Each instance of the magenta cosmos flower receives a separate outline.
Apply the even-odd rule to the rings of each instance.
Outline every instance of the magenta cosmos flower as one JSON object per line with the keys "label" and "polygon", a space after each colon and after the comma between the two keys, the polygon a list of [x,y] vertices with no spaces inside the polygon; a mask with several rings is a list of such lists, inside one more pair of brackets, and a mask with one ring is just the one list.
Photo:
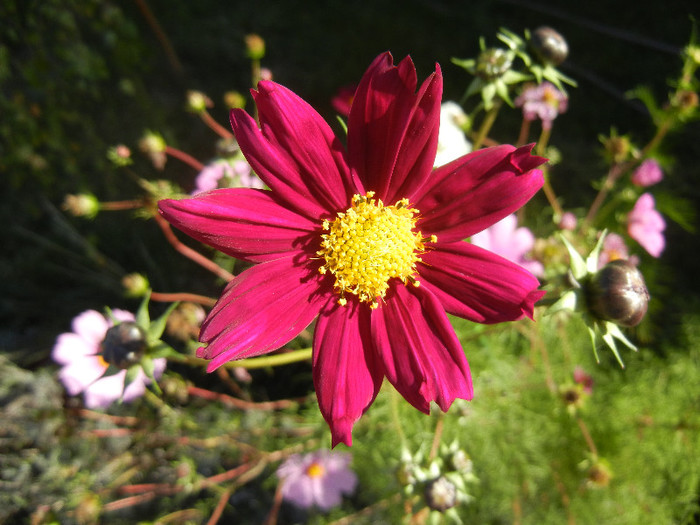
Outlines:
{"label": "magenta cosmos flower", "polygon": [[653,197],[650,193],[646,193],[640,196],[628,216],[628,234],[634,239],[653,257],[659,257],[665,248],[665,239],[663,233],[665,229],[666,225],[664,220],[660,213],[655,209],[655,202]]}
{"label": "magenta cosmos flower", "polygon": [[255,96],[261,127],[241,109],[231,111],[231,125],[244,155],[270,190],[218,189],[190,199],[160,201],[162,215],[182,231],[234,257],[258,264],[233,279],[201,327],[199,356],[210,360],[209,371],[230,360],[255,356],[280,348],[318,317],[313,342],[313,377],[321,412],[331,428],[333,444],[350,443],[353,424],[373,402],[385,376],[412,405],[428,414],[431,400],[447,411],[455,398],[472,399],[473,391],[467,360],[445,312],[478,322],[493,323],[532,316],[534,303],[543,295],[534,276],[514,263],[462,240],[490,226],[526,203],[543,184],[541,171],[534,169],[545,160],[530,154],[531,146],[518,148],[506,145],[477,151],[432,171],[438,137],[442,79],[439,67],[417,90],[416,70],[409,56],[396,66],[388,52],[374,60],[359,84],[348,119],[347,150],[319,114],[293,92],[273,82],[260,82]]}
{"label": "magenta cosmos flower", "polygon": [[[72,322],[73,332],[64,333],[58,336],[52,352],[53,359],[62,366],[58,374],[69,395],[84,394],[85,404],[88,408],[105,408],[121,398],[127,402],[143,395],[150,380],[141,369],[135,380],[124,390],[126,370],[110,376],[103,377],[109,366],[101,356],[101,345],[109,328],[114,324],[98,311],[88,310],[75,317]],[[111,313],[118,322],[134,321],[134,315],[127,311],[115,309]],[[166,358],[153,359],[154,367],[154,377],[160,378],[166,366]]]}
{"label": "magenta cosmos flower", "polygon": [[283,499],[292,503],[301,508],[309,508],[315,505],[324,510],[328,510],[341,504],[343,495],[351,495],[355,490],[357,483],[357,475],[348,467],[351,460],[351,454],[324,450],[321,450],[303,455],[295,454],[291,456],[278,468],[277,473],[282,482],[281,491]]}

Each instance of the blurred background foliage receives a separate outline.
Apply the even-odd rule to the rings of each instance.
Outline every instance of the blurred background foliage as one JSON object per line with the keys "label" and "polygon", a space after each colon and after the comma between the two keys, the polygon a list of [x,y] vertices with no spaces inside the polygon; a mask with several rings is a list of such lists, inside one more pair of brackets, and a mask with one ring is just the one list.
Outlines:
{"label": "blurred background foliage", "polygon": [[[410,53],[422,78],[439,62],[445,78],[445,99],[458,100],[470,79],[449,58],[475,56],[480,35],[492,44],[501,26],[520,34],[524,29],[550,24],[567,38],[571,52],[562,70],[580,84],[570,92],[569,111],[558,119],[552,142],[563,154],[551,182],[569,208],[587,206],[595,192],[592,184],[605,170],[595,138],[614,128],[642,142],[653,130],[643,105],[624,96],[634,86],[646,85],[662,100],[681,62],[677,56],[691,32],[691,14],[700,14],[695,1],[641,3],[630,0],[572,2],[407,0],[395,1],[330,0],[312,5],[301,0],[217,1],[4,0],[0,5],[0,240],[5,251],[0,263],[1,405],[11,423],[2,433],[3,452],[40,451],[12,466],[18,482],[6,508],[32,510],[42,501],[63,495],[65,478],[93,493],[110,492],[110,478],[137,469],[180,477],[168,469],[191,468],[207,476],[206,463],[234,465],[239,459],[225,438],[206,451],[175,449],[172,456],[154,457],[153,439],[182,431],[158,403],[142,403],[135,414],[124,406],[116,411],[143,421],[130,438],[77,441],[77,450],[56,447],[68,435],[92,435],[101,423],[70,418],[48,363],[53,340],[78,312],[103,305],[135,309],[135,302],[123,297],[120,280],[126,273],[143,272],[159,290],[188,290],[215,295],[220,287],[173,253],[153,222],[102,214],[93,221],[70,217],[59,208],[66,194],[90,190],[102,200],[119,200],[139,189],[106,159],[107,148],[121,142],[135,150],[144,129],[158,130],[170,143],[204,160],[216,155],[211,131],[184,110],[186,90],[201,89],[215,101],[213,116],[227,127],[223,93],[233,89],[246,93],[251,75],[243,37],[254,32],[265,38],[268,50],[263,63],[279,82],[293,89],[334,123],[330,98],[340,86],[357,81],[375,55],[389,49],[397,59]],[[569,513],[582,517],[594,497],[597,509],[607,509],[605,523],[692,523],[699,492],[697,462],[683,460],[698,455],[697,406],[700,299],[694,233],[671,222],[666,232],[667,248],[661,260],[643,260],[652,295],[653,351],[628,357],[624,373],[613,365],[597,368],[593,428],[605,429],[607,457],[629,467],[617,476],[649,481],[646,485],[621,484],[626,492],[586,492],[566,506],[549,470],[523,473],[517,469],[543,469],[542,450],[569,446],[574,437],[566,412],[555,417],[527,412],[533,406],[557,412],[551,393],[543,391],[542,370],[524,343],[516,355],[491,354],[501,335],[479,340],[476,353],[467,352],[474,370],[482,370],[484,408],[466,428],[445,428],[446,435],[469,434],[473,454],[492,459],[482,464],[473,521],[479,523],[507,523],[521,511],[524,523],[562,523]],[[667,207],[680,197],[696,209],[700,198],[700,130],[696,122],[679,134],[670,135],[662,152],[670,160],[662,189]],[[277,415],[233,416],[216,405],[196,404],[202,439],[224,435],[241,423],[243,441],[261,439],[270,428],[294,429],[300,420],[294,409]],[[381,439],[382,429],[359,424],[354,464],[372,463],[391,442]],[[191,168],[171,161],[161,174],[136,152],[136,170],[188,186],[195,174]],[[247,509],[253,522],[265,514],[269,492],[255,486],[236,496],[233,509]],[[353,503],[359,508],[396,488],[385,477],[359,472],[366,486]],[[506,142],[516,140],[520,114],[503,114],[491,134]],[[152,515],[197,502],[197,491],[151,502]],[[122,464],[106,464],[94,448],[99,441],[118,459],[126,449],[137,457]],[[514,437],[506,442],[517,458],[495,449],[486,430]],[[631,456],[624,445],[636,438],[649,455]],[[407,427],[426,424],[404,404]],[[513,496],[510,501],[493,501],[491,485]],[[321,423],[315,406],[303,414],[306,424]],[[559,459],[567,465],[580,460],[582,447]],[[386,391],[371,411],[387,410]],[[664,415],[664,420],[647,426],[647,414]],[[620,514],[621,509],[639,509],[640,515]],[[309,385],[295,379],[300,396]],[[186,455],[192,465],[173,465]],[[293,366],[286,377],[308,369]],[[212,511],[201,502],[201,517]],[[150,432],[155,424],[162,426],[161,434]],[[121,522],[134,522],[127,510]],[[580,523],[600,522],[594,515]],[[535,199],[534,210],[547,204]],[[676,494],[674,505],[663,498]]]}

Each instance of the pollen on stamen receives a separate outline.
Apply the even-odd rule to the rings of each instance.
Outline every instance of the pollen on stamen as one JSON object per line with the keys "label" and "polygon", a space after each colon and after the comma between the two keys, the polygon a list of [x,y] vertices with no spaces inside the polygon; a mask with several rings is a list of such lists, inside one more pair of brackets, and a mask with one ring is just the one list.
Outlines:
{"label": "pollen on stamen", "polygon": [[426,251],[424,243],[438,241],[435,235],[426,236],[414,230],[418,217],[418,210],[409,207],[409,199],[402,199],[387,207],[380,199],[374,199],[374,192],[369,192],[365,195],[355,194],[351,200],[351,207],[338,213],[334,220],[324,220],[322,224],[321,247],[317,254],[325,259],[325,264],[318,269],[321,274],[332,273],[335,278],[334,288],[339,297],[338,304],[347,305],[346,292],[355,295],[360,302],[369,303],[370,309],[376,309],[388,291],[390,279],[397,278],[405,284],[420,285],[414,276],[417,272],[416,263],[421,261],[419,256]]}

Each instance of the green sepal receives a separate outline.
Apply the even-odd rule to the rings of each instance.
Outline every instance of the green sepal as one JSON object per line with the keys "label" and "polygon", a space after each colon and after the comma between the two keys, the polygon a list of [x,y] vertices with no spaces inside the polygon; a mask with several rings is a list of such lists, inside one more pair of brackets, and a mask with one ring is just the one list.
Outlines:
{"label": "green sepal", "polygon": [[108,366],[104,373],[101,375],[99,379],[112,376],[121,373],[122,369],[112,364],[108,364]]}
{"label": "green sepal", "polygon": [[560,298],[546,310],[545,315],[552,315],[561,311],[567,310],[568,311],[575,311],[577,307],[578,303],[578,299],[576,291],[572,290],[568,290],[562,294]]}
{"label": "green sepal", "polygon": [[150,298],[151,294],[151,290],[148,290],[145,295],[137,311],[135,318],[136,324],[145,330],[150,326],[150,317],[148,309],[148,305]]}
{"label": "green sepal", "polygon": [[140,364],[146,376],[151,380],[154,389],[159,395],[163,394],[154,376],[154,362],[150,355],[144,355],[140,361]]}
{"label": "green sepal", "polygon": [[177,306],[180,303],[176,302],[171,304],[161,316],[147,326],[147,342],[149,346],[157,344],[161,337],[166,327],[168,317]]}
{"label": "green sepal", "polygon": [[121,395],[119,400],[120,404],[123,400],[123,396],[125,391],[131,383],[133,383],[137,378],[141,369],[140,364],[135,364],[126,369],[126,372],[124,380],[124,384]]}
{"label": "green sepal", "polygon": [[587,275],[587,266],[585,261],[577,251],[563,235],[559,234],[559,237],[566,247],[570,257],[570,266],[574,277],[579,280]]}

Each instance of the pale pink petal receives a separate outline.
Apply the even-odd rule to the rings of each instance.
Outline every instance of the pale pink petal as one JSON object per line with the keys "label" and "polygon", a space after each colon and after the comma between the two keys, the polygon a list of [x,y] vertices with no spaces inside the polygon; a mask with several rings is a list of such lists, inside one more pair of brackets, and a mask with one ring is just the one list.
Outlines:
{"label": "pale pink petal", "polygon": [[337,300],[334,296],[329,304],[324,308],[317,321],[314,337],[313,378],[320,409],[331,429],[333,446],[340,442],[352,446],[352,426],[374,400],[381,386],[383,378],[383,369],[374,352],[370,334],[370,317],[368,308],[351,299],[345,307],[337,305]]}
{"label": "pale pink petal", "polygon": [[66,365],[87,356],[91,356],[99,352],[99,347],[80,336],[69,331],[58,336],[52,352],[52,356],[53,360],[62,365]]}
{"label": "pale pink petal", "polygon": [[436,169],[424,188],[425,192],[413,205],[422,214],[417,226],[425,235],[436,234],[439,242],[449,242],[466,239],[499,221],[525,204],[542,187],[543,179],[541,171],[534,168],[547,160],[530,154],[532,145],[517,148],[507,145],[478,150]]}
{"label": "pale pink petal", "polygon": [[[106,408],[120,398],[123,391],[126,372],[125,370],[116,374],[102,378],[92,383],[84,392],[85,404],[87,408]],[[142,382],[134,381],[132,391],[140,391],[137,395],[142,395],[145,389]]]}
{"label": "pale pink petal", "polygon": [[80,314],[73,319],[72,324],[73,332],[81,336],[89,343],[98,347],[102,341],[107,330],[110,326],[110,324],[103,314],[95,310],[89,310]]}
{"label": "pale pink petal", "polygon": [[278,204],[273,198],[271,192],[263,190],[235,188],[237,189],[221,189],[197,195],[197,197],[179,200],[161,200],[158,204],[161,214],[174,226],[196,239],[234,257],[245,260],[258,262],[278,258],[282,255],[297,252],[312,239],[318,236],[311,233],[320,228],[320,221],[312,221]]}
{"label": "pale pink petal", "polygon": [[495,254],[465,242],[456,242],[449,244],[438,244],[435,249],[422,255],[423,262],[418,267],[422,286],[431,291],[437,296],[448,313],[480,323],[495,323],[519,319],[525,316],[532,318],[534,303],[545,293],[537,290],[539,283],[533,275],[518,265]]}
{"label": "pale pink petal", "polygon": [[107,368],[97,356],[83,356],[76,360],[71,362],[62,367],[58,373],[59,378],[69,395],[76,395],[82,392],[103,375]]}
{"label": "pale pink petal", "polygon": [[450,323],[439,301],[429,291],[397,284],[387,295],[385,303],[372,313],[372,333],[376,348],[382,358],[387,378],[409,403],[423,412],[429,413],[431,401],[435,401],[443,411],[447,411],[455,398],[471,399],[473,395],[471,376],[465,355]]}
{"label": "pale pink petal", "polygon": [[331,285],[328,281],[323,285],[324,278],[315,270],[302,267],[291,256],[262,263],[245,271],[231,281],[219,300],[202,325],[200,340],[209,346],[198,349],[197,356],[211,360],[207,370],[214,370],[227,361],[263,354],[281,347],[301,332],[317,315],[331,292]]}

